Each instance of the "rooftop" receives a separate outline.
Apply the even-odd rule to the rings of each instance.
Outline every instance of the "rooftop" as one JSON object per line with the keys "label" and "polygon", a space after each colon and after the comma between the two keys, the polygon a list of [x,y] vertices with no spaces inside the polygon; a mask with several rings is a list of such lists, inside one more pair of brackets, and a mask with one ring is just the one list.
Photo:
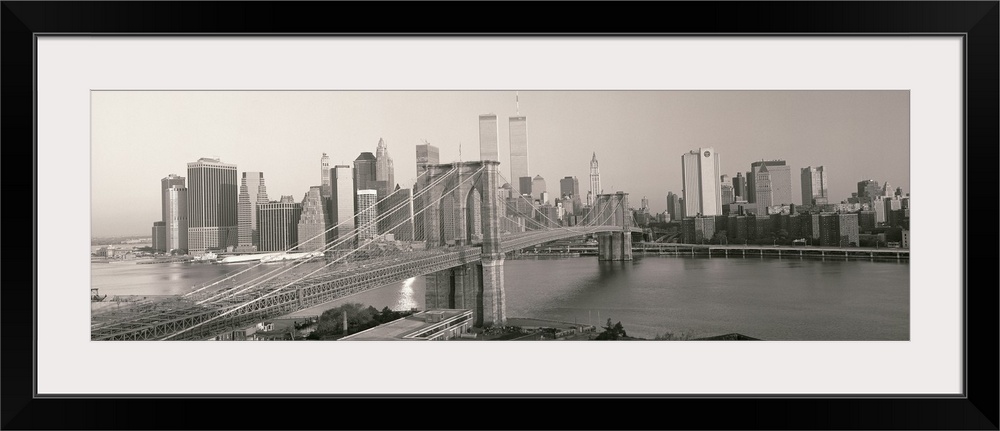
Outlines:
{"label": "rooftop", "polygon": [[427,330],[432,329],[436,326],[442,326],[451,320],[467,315],[471,316],[472,311],[464,309],[432,309],[401,318],[342,338],[339,340],[358,341],[364,341],[421,340],[422,338],[415,335]]}

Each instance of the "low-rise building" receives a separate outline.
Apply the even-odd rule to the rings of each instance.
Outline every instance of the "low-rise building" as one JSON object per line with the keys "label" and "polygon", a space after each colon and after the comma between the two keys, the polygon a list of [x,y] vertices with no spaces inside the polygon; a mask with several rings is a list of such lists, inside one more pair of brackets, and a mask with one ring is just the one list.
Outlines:
{"label": "low-rise building", "polygon": [[431,309],[426,311],[419,312],[342,338],[338,341],[408,341],[415,341],[428,340],[439,341],[457,338],[471,329],[473,324],[473,314],[471,309]]}

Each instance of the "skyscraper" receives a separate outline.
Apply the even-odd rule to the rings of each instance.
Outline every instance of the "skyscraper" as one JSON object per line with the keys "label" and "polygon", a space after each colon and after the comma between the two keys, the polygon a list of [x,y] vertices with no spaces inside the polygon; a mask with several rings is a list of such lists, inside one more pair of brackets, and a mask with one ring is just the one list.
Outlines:
{"label": "skyscraper", "polygon": [[567,176],[560,180],[560,198],[564,197],[568,195],[573,197],[578,198],[580,194],[579,189],[579,182],[577,178],[573,176]]}
{"label": "skyscraper", "polygon": [[161,221],[167,221],[167,212],[168,204],[166,191],[173,186],[185,187],[185,178],[174,174],[169,174],[168,176],[161,179],[161,212],[162,216]]}
{"label": "skyscraper", "polygon": [[560,180],[560,198],[564,197],[568,195],[572,196],[570,201],[573,205],[563,205],[568,207],[565,209],[572,214],[575,214],[581,210],[582,204],[582,196],[580,196],[579,185],[578,179],[574,176],[567,176]]}
{"label": "skyscraper", "polygon": [[857,193],[859,202],[871,206],[875,197],[879,194],[879,183],[876,181],[871,179],[868,179],[857,182]]}
{"label": "skyscraper", "polygon": [[439,150],[437,147],[425,142],[424,144],[420,144],[416,146],[416,172],[418,177],[425,173],[427,165],[435,165],[440,163]]}
{"label": "skyscraper", "polygon": [[173,185],[166,192],[167,210],[165,218],[165,252],[171,252],[177,249],[185,254],[188,250],[188,189],[182,186],[177,185]]}
{"label": "skyscraper", "polygon": [[685,217],[692,217],[699,214],[705,216],[722,215],[722,206],[720,180],[720,158],[712,147],[691,151],[682,155],[682,164],[683,196],[685,204]]}
{"label": "skyscraper", "polygon": [[[509,117],[510,160],[511,172],[510,181],[517,182],[514,185],[520,186],[519,178],[529,176],[528,147],[526,133],[526,117],[522,116]],[[519,188],[518,193],[524,193]]]}
{"label": "skyscraper", "polygon": [[[161,180],[161,220],[163,224],[162,232],[157,230],[157,236],[154,237],[154,249],[166,252],[172,251],[167,242],[167,233],[172,228],[177,230],[178,225],[170,226],[168,212],[170,205],[168,190],[174,187],[185,188],[185,178],[174,174],[170,174]],[[185,231],[184,235],[185,239],[187,235],[186,231],[187,226],[184,226]],[[183,249],[187,249],[186,239]],[[186,213],[182,218],[186,221]],[[186,201],[183,206],[186,208]]]}
{"label": "skyscraper", "polygon": [[532,195],[532,177],[528,176],[524,176],[517,179],[518,183],[518,193],[522,195]]}
{"label": "skyscraper", "polygon": [[302,200],[301,204],[302,212],[297,226],[298,238],[298,250],[303,252],[324,251],[326,245],[328,225],[328,217],[325,209],[324,200],[321,195],[321,186],[312,186]]}
{"label": "skyscraper", "polygon": [[602,192],[598,162],[595,152],[590,163],[590,193],[588,196],[587,206],[591,206],[596,203],[597,195],[601,194]]}
{"label": "skyscraper", "polygon": [[736,177],[733,177],[732,182],[733,187],[734,191],[734,196],[737,200],[741,199],[745,200],[749,202],[747,194],[747,177],[744,177],[742,172],[737,172]]}
{"label": "skyscraper", "polygon": [[539,175],[536,175],[532,181],[531,193],[533,199],[542,200],[542,193],[547,191],[545,179]]}
{"label": "skyscraper", "polygon": [[769,207],[773,205],[773,196],[772,183],[770,174],[770,170],[767,165],[761,165],[756,171],[754,179],[755,189],[755,212],[757,216],[767,215]]}
{"label": "skyscraper", "polygon": [[499,161],[498,128],[498,123],[496,114],[485,114],[479,116],[480,146],[480,156],[481,160]]}
{"label": "skyscraper", "polygon": [[188,183],[188,237],[189,251],[196,254],[215,249],[224,249],[230,246],[236,246],[238,242],[238,186],[236,165],[223,163],[217,158],[200,158],[197,162],[187,163]]}
{"label": "skyscraper", "polygon": [[[378,214],[388,214],[393,206],[393,202],[386,198],[390,196],[395,190],[393,161],[389,154],[384,140],[381,137],[377,145],[376,156],[376,184],[378,193],[377,196],[379,202],[378,209]],[[384,216],[378,223],[378,234],[387,234],[392,227],[392,220]]]}
{"label": "skyscraper", "polygon": [[321,160],[321,193],[322,197],[326,198],[330,197],[332,192],[332,188],[330,176],[330,169],[329,158],[326,153],[322,153]]}
{"label": "skyscraper", "polygon": [[358,236],[358,245],[361,246],[374,239],[378,236],[376,221],[378,215],[376,205],[377,191],[370,189],[366,190],[362,189],[357,191],[358,210],[356,219]]}
{"label": "skyscraper", "polygon": [[286,251],[295,248],[298,243],[297,229],[302,210],[301,204],[295,203],[293,198],[289,196],[282,196],[281,202],[271,202],[258,205],[258,228],[260,237],[258,251]]}
{"label": "skyscraper", "polygon": [[812,166],[801,169],[801,182],[802,204],[807,205],[811,204],[820,205],[824,205],[828,203],[829,196],[828,193],[828,183],[824,167],[820,166],[813,168]]}
{"label": "skyscraper", "polygon": [[367,208],[361,206],[358,200],[358,191],[363,190],[376,190],[376,203],[378,186],[376,176],[376,157],[370,152],[362,152],[354,161],[354,171],[353,190],[355,215]]}
{"label": "skyscraper", "polygon": [[353,231],[355,227],[355,194],[353,188],[353,180],[352,167],[345,165],[338,165],[331,169],[332,193],[330,201],[330,220],[334,227],[332,232],[331,239],[339,244],[336,248],[348,249],[353,247]]}
{"label": "skyscraper", "polygon": [[393,161],[388,152],[386,143],[380,137],[376,151],[376,168],[375,173],[376,181],[382,182],[382,188],[380,198],[384,197],[393,191],[395,187]]}
{"label": "skyscraper", "polygon": [[721,205],[727,205],[733,203],[735,200],[734,186],[728,175],[722,175],[720,179],[720,183]]}
{"label": "skyscraper", "polygon": [[772,205],[783,204],[792,204],[791,179],[790,168],[784,160],[774,160],[764,161],[760,161],[751,163],[751,171],[747,177],[748,185],[747,193],[752,200],[747,201],[752,203],[756,202],[756,173],[763,165],[768,167],[770,183],[770,195],[772,199]]}
{"label": "skyscraper", "polygon": [[[418,180],[412,191],[416,193],[420,191],[419,185],[423,179],[419,177],[425,174],[428,165],[435,165],[440,163],[439,154],[439,149],[425,141],[425,143],[416,146],[416,163]],[[424,233],[425,213],[422,212],[414,215],[414,224],[417,228],[414,231],[414,240],[421,241],[426,240]],[[413,197],[413,205],[422,208],[425,201],[425,195]]]}
{"label": "skyscraper", "polygon": [[682,219],[682,213],[681,204],[679,200],[679,196],[672,192],[668,192],[667,197],[667,212],[669,215],[671,221],[674,221]]}
{"label": "skyscraper", "polygon": [[259,241],[257,226],[257,205],[269,202],[262,172],[243,172],[242,174],[238,204],[238,239],[238,245],[242,247],[250,247],[258,245]]}

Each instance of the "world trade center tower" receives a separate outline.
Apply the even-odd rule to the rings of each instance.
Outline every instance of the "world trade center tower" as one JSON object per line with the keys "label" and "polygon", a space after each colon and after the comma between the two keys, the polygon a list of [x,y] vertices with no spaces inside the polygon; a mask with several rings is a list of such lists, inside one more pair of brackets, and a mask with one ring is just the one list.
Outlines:
{"label": "world trade center tower", "polygon": [[528,147],[526,133],[526,117],[523,116],[509,117],[510,160],[511,177],[507,181],[521,194],[531,191],[523,189],[521,178],[528,178],[529,185],[531,180],[529,172],[528,155]]}

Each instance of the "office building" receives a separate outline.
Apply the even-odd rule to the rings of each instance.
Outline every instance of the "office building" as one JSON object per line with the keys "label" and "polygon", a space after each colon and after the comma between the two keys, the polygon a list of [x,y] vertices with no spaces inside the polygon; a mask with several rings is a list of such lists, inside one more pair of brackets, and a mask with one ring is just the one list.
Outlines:
{"label": "office building", "polygon": [[539,175],[537,175],[532,179],[531,195],[533,199],[538,200],[542,200],[542,193],[547,191],[545,179]]}
{"label": "office building", "polygon": [[[377,145],[376,158],[376,184],[378,204],[378,214],[388,214],[392,207],[388,198],[396,189],[395,185],[393,162],[388,152],[386,143],[381,137]],[[383,217],[377,224],[378,234],[386,234],[391,228],[390,224],[391,219]]]}
{"label": "office building", "polygon": [[329,198],[332,193],[332,184],[330,174],[330,160],[328,155],[324,152],[321,157],[321,196],[324,198]]}
{"label": "office building", "polygon": [[733,203],[736,199],[734,188],[733,184],[728,175],[722,175],[720,179],[720,188],[721,202],[723,206]]}
{"label": "office building", "polygon": [[238,242],[238,190],[237,165],[224,163],[217,158],[200,158],[197,162],[187,163],[187,179],[188,241],[189,251],[194,254],[201,254],[210,250],[221,250],[236,246]]}
{"label": "office building", "polygon": [[580,198],[579,186],[579,182],[577,178],[573,176],[567,176],[560,180],[560,198],[570,196],[574,198]]}
{"label": "office building", "polygon": [[381,187],[379,197],[380,199],[386,196],[394,190],[395,186],[393,161],[387,150],[387,146],[384,140],[380,138],[377,145],[376,154],[376,162],[375,177]]}
{"label": "office building", "polygon": [[874,202],[875,197],[879,195],[880,191],[878,182],[871,179],[868,179],[857,182],[857,197],[860,203],[871,206]]}
{"label": "office building", "polygon": [[829,203],[828,180],[823,166],[813,167],[801,168],[801,184],[802,204],[807,205],[825,205]]}
{"label": "office building", "polygon": [[257,208],[257,215],[259,235],[258,251],[288,251],[294,249],[298,244],[298,226],[302,211],[302,205],[294,202],[292,196],[283,196],[281,201],[259,204]]}
{"label": "office building", "polygon": [[268,203],[268,199],[263,174],[259,172],[242,172],[238,205],[238,246],[251,250],[259,243],[257,224],[257,206],[264,203]]}
{"label": "office building", "polygon": [[332,227],[330,239],[336,244],[333,248],[344,249],[349,249],[353,247],[354,243],[355,215],[355,194],[353,188],[353,169],[346,165],[336,165],[331,170],[332,191],[329,214]]}
{"label": "office building", "polygon": [[376,174],[376,157],[370,152],[362,152],[354,161],[354,168],[353,172],[354,176],[353,187],[354,205],[356,214],[368,208],[360,205],[357,192],[361,190],[376,190],[376,203],[378,186]]}
{"label": "office building", "polygon": [[517,178],[518,186],[518,193],[525,196],[532,196],[532,177],[527,176]]}
{"label": "office building", "polygon": [[165,222],[161,221],[156,221],[158,222],[154,222],[152,230],[152,249],[157,252],[162,252],[166,251],[166,229]]}
{"label": "office building", "polygon": [[326,206],[321,194],[321,186],[312,186],[302,199],[300,220],[297,226],[298,246],[298,250],[304,252],[325,251],[328,235],[329,221],[326,211]]}
{"label": "office building", "polygon": [[185,255],[189,249],[188,240],[188,188],[174,185],[166,191],[167,203],[167,208],[165,224],[165,252],[171,252],[176,250]]}
{"label": "office building", "polygon": [[174,186],[185,187],[185,178],[174,174],[169,174],[168,176],[161,179],[161,191],[160,195],[161,199],[161,221],[167,221],[167,210],[168,206],[167,195],[167,190]]}
{"label": "office building", "polygon": [[776,160],[764,161],[760,161],[751,163],[751,171],[747,179],[749,202],[756,203],[757,191],[758,187],[756,183],[757,173],[763,166],[767,166],[769,173],[769,185],[770,193],[766,194],[771,198],[772,205],[793,203],[791,187],[792,187],[790,166],[789,168],[784,160]]}
{"label": "office building", "polygon": [[672,192],[668,192],[667,197],[667,212],[671,221],[679,220],[683,218],[683,211],[681,207],[680,197]]}
{"label": "office building", "polygon": [[[526,117],[522,116],[509,117],[510,162],[511,181],[517,181],[517,185],[520,186],[519,177],[530,177],[529,170],[528,147],[526,132]],[[523,193],[519,188],[519,193]]]}
{"label": "office building", "polygon": [[598,195],[603,193],[601,186],[598,160],[594,152],[590,164],[590,193],[588,196],[587,206],[591,206],[595,204]]}
{"label": "office building", "polygon": [[358,207],[356,220],[358,236],[358,246],[362,246],[378,237],[376,220],[378,215],[376,204],[377,200],[377,191],[373,189],[357,190],[357,196]]}
{"label": "office building", "polygon": [[480,149],[480,160],[499,161],[498,121],[496,114],[479,115]]}
{"label": "office building", "polygon": [[682,192],[685,204],[685,216],[689,217],[697,215],[713,216],[722,214],[722,203],[720,182],[720,158],[713,148],[702,148],[682,154],[682,174],[683,188]]}
{"label": "office building", "polygon": [[766,165],[761,165],[754,175],[755,199],[754,205],[756,215],[766,215],[773,202],[773,191],[771,187],[770,170]]}
{"label": "office building", "polygon": [[437,147],[425,142],[424,144],[416,145],[416,173],[418,178],[426,172],[428,165],[435,165],[440,164],[440,153],[438,147]]}
{"label": "office building", "polygon": [[[185,178],[174,174],[170,174],[166,177],[161,179],[161,189],[160,193],[161,203],[161,219],[164,223],[164,234],[169,227],[168,218],[168,209],[170,204],[168,200],[168,190],[173,187],[185,188]],[[154,250],[159,251],[171,251],[167,246],[165,236],[157,243],[157,237],[154,237]],[[186,219],[186,214],[184,218]]]}
{"label": "office building", "polygon": [[380,234],[388,233],[393,235],[393,239],[401,241],[414,241],[414,215],[412,189],[405,189],[397,187],[393,193],[388,196],[385,202],[386,211],[379,211],[383,219],[379,224],[383,226]]}
{"label": "office building", "polygon": [[734,191],[735,200],[748,200],[747,193],[747,177],[744,177],[742,172],[737,172],[736,177],[732,177],[732,183]]}

